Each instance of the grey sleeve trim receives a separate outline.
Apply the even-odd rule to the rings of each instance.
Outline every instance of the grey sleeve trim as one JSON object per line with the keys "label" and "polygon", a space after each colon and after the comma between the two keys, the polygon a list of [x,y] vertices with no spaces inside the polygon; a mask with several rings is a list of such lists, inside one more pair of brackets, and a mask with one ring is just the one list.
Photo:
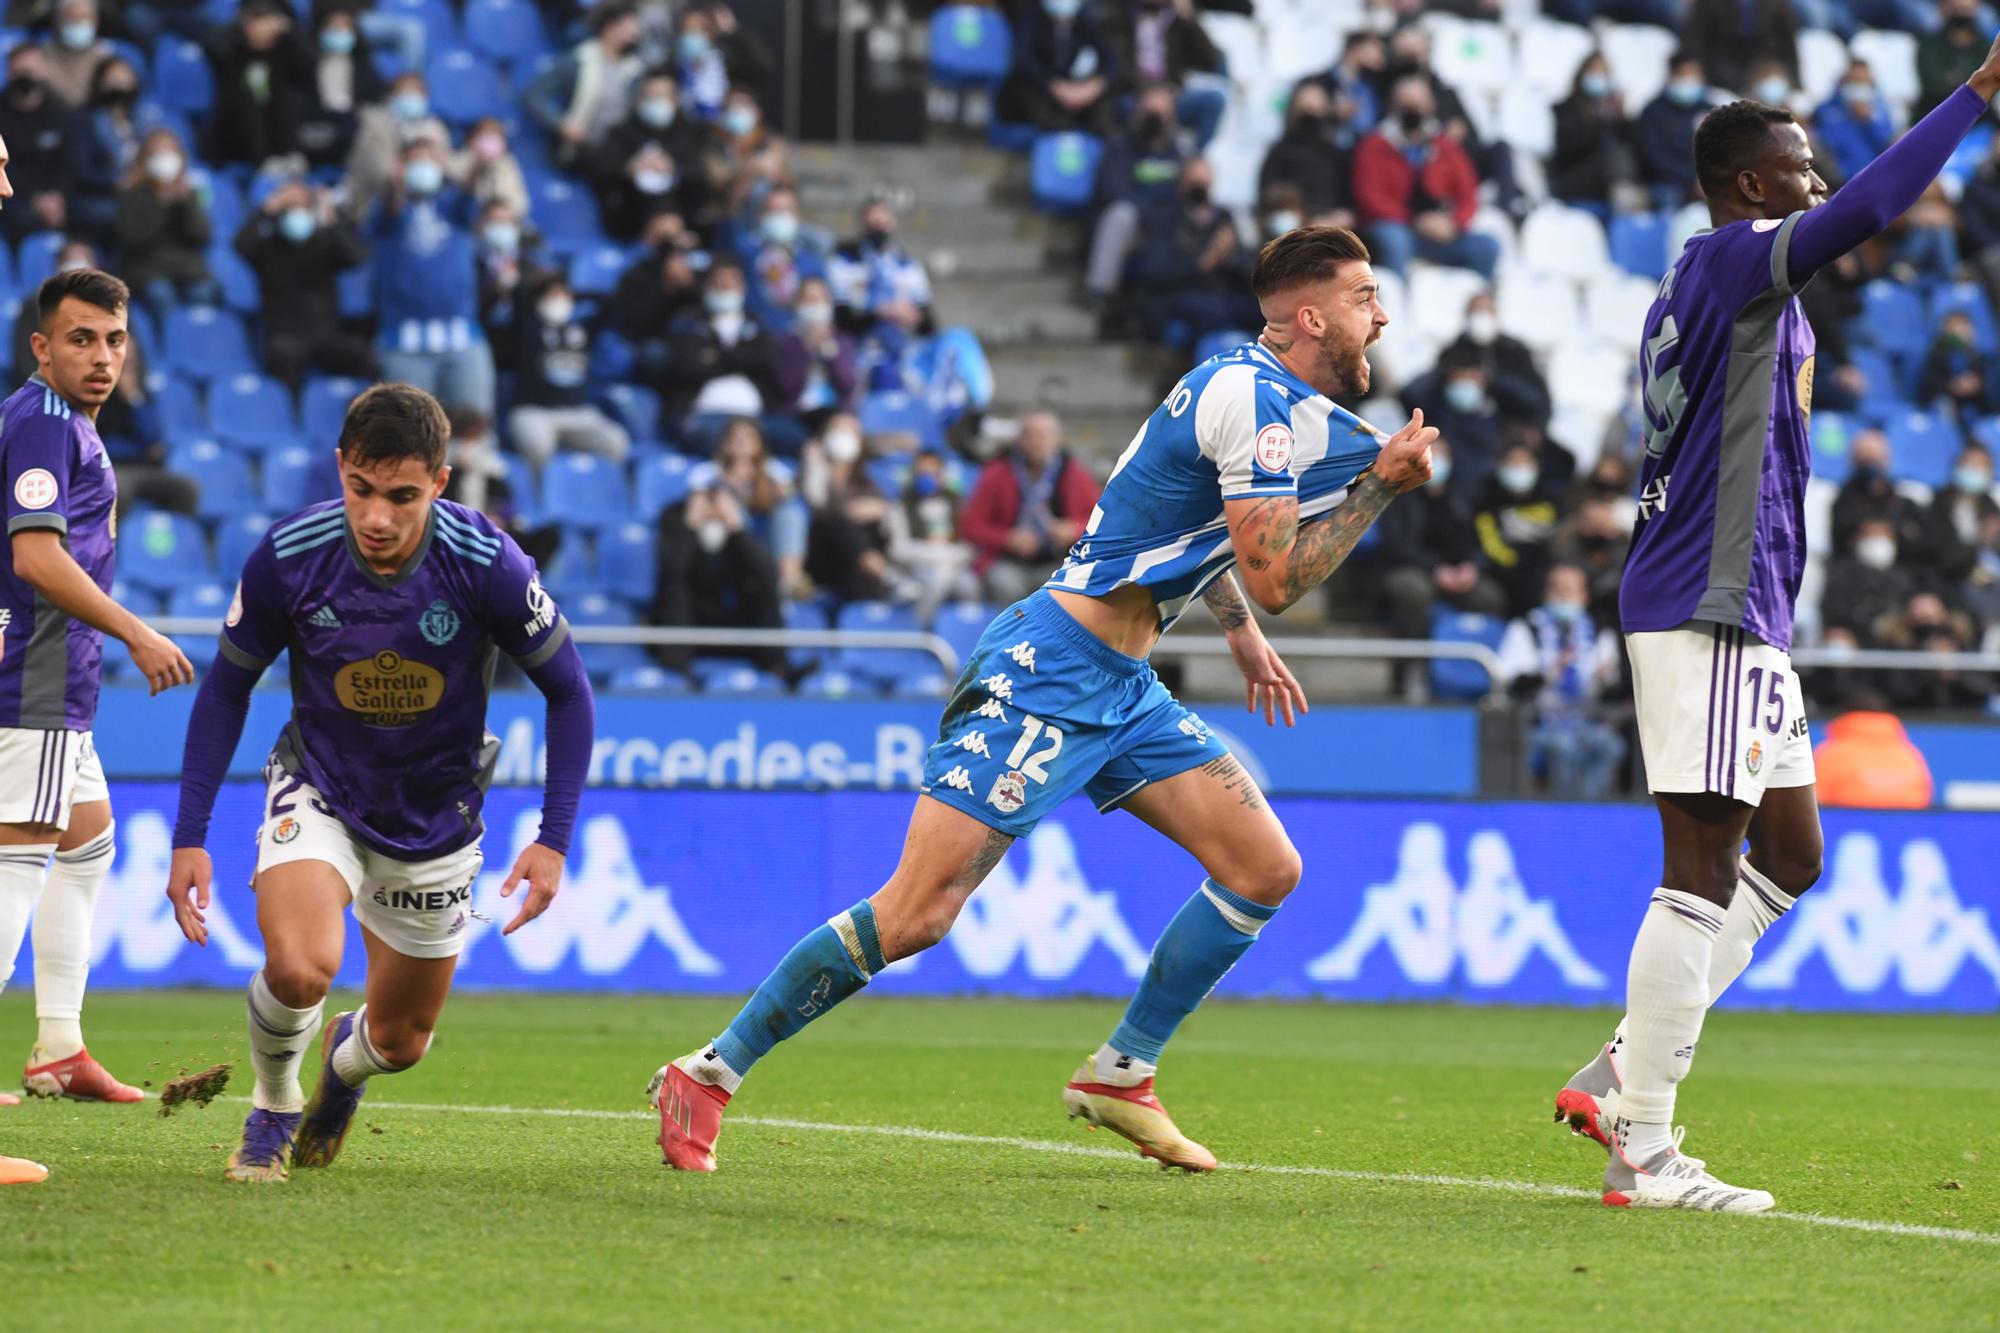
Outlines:
{"label": "grey sleeve trim", "polygon": [[570,627],[565,617],[559,613],[555,628],[546,641],[530,655],[516,658],[523,670],[532,671],[550,659],[570,637]]}
{"label": "grey sleeve trim", "polygon": [[1780,293],[1788,296],[1794,293],[1794,289],[1789,272],[1789,247],[1794,229],[1804,214],[1803,209],[1789,214],[1781,223],[1774,238],[1771,254],[1771,266],[1772,286]]}
{"label": "grey sleeve trim", "polygon": [[276,658],[259,658],[247,653],[232,642],[226,633],[218,635],[218,647],[222,655],[234,664],[244,669],[261,672],[272,664]]}
{"label": "grey sleeve trim", "polygon": [[66,534],[68,529],[67,518],[62,514],[50,511],[20,513],[9,519],[7,527],[9,535],[26,530],[46,529]]}

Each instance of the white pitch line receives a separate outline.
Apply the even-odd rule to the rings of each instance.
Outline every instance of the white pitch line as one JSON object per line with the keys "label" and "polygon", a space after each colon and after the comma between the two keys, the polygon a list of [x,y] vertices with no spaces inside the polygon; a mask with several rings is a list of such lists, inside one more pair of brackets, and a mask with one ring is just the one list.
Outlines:
{"label": "white pitch line", "polygon": [[[1021,1137],[979,1135],[911,1126],[848,1124],[777,1117],[734,1116],[727,1123],[798,1131],[863,1135],[1104,1159],[1135,1160],[1128,1151]],[[1538,1182],[1416,1173],[1375,1172],[1304,1165],[1224,1162],[1222,1169],[1250,1174],[1287,1175],[1379,1184],[1397,1184],[1495,1191],[1560,1198],[1596,1199],[1599,1192]],[[2000,1246],[2000,1233],[1774,1210],[1758,1217],[1867,1233]],[[656,1113],[641,1111],[369,1101],[364,1106],[372,1110],[532,1116],[604,1120],[655,1120]],[[223,1100],[247,1103],[248,1098],[230,1097]]]}

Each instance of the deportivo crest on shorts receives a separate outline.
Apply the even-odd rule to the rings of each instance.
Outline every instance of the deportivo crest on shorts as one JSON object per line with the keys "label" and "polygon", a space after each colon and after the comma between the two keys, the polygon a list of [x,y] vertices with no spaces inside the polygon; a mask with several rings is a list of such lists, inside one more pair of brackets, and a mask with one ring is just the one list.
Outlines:
{"label": "deportivo crest on shorts", "polygon": [[1178,722],[1178,730],[1203,745],[1207,743],[1211,733],[1208,727],[1196,714],[1190,713]]}
{"label": "deportivo crest on shorts", "polygon": [[1753,740],[1745,754],[1745,766],[1748,773],[1753,776],[1757,775],[1760,771],[1763,754],[1761,741]]}
{"label": "deportivo crest on shorts", "polygon": [[1022,772],[1010,770],[1000,775],[995,781],[986,799],[989,803],[1005,814],[1015,813],[1025,805],[1026,795],[1026,778]]}
{"label": "deportivo crest on shorts", "polygon": [[288,844],[298,837],[302,827],[292,816],[285,816],[280,819],[273,831],[273,842],[280,844]]}
{"label": "deportivo crest on shorts", "polygon": [[460,617],[442,598],[433,601],[420,619],[419,628],[424,638],[434,646],[443,646],[455,637],[460,627]]}

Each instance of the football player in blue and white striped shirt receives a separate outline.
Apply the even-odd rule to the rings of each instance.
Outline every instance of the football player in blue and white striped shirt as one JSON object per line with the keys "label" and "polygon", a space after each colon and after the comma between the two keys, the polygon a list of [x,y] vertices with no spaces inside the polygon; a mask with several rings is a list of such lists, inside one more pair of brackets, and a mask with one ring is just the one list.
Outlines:
{"label": "football player in blue and white striped shirt", "polygon": [[941,941],[966,900],[1014,841],[1070,796],[1084,792],[1103,810],[1123,807],[1183,845],[1209,876],[1167,927],[1124,1020],[1063,1091],[1069,1113],[1116,1130],[1165,1166],[1211,1171],[1215,1156],[1180,1134],[1151,1089],[1165,1041],[1251,943],[1301,877],[1301,859],[1248,773],[1201,720],[1173,698],[1145,659],[1158,639],[1199,596],[1225,625],[1251,708],[1291,724],[1306,698],[1252,618],[1245,596],[1277,614],[1327,578],[1396,495],[1428,481],[1433,430],[1418,417],[1389,439],[1330,401],[1369,388],[1365,351],[1388,323],[1364,245],[1345,228],[1295,229],[1264,247],[1252,282],[1267,324],[1258,339],[1202,363],[1176,385],[1121,456],[1086,530],[1044,587],[1000,613],[971,654],[931,751],[900,864],[886,885],[795,945],[722,1035],[654,1076],[665,1161],[681,1169],[710,1171],[723,1108],[757,1058],[863,986],[886,965]]}

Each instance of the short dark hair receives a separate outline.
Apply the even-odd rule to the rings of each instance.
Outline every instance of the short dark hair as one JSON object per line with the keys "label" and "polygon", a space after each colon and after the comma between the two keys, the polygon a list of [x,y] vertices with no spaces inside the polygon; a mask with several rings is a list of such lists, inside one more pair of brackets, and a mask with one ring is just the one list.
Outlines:
{"label": "short dark hair", "polygon": [[337,445],[344,461],[363,467],[415,458],[434,474],[445,465],[450,428],[444,409],[433,395],[406,383],[384,383],[365,390],[349,404]]}
{"label": "short dark hair", "polygon": [[64,300],[73,298],[114,314],[127,309],[130,298],[129,288],[119,278],[96,268],[85,268],[52,275],[41,284],[36,298],[39,327],[46,333],[56,312]]}
{"label": "short dark hair", "polygon": [[1698,181],[1705,196],[1712,201],[1728,195],[1740,171],[1756,168],[1769,144],[1773,126],[1796,123],[1789,111],[1760,102],[1746,99],[1731,102],[1710,112],[1699,124],[1693,139],[1693,157]]}
{"label": "short dark hair", "polygon": [[600,34],[613,23],[629,18],[635,18],[638,14],[638,7],[629,0],[612,0],[612,2],[600,4],[591,17],[587,26],[592,35]]}
{"label": "short dark hair", "polygon": [[1318,225],[1298,228],[1268,242],[1260,252],[1252,276],[1252,290],[1258,299],[1307,283],[1323,281],[1332,277],[1343,263],[1370,262],[1369,249],[1350,228]]}

